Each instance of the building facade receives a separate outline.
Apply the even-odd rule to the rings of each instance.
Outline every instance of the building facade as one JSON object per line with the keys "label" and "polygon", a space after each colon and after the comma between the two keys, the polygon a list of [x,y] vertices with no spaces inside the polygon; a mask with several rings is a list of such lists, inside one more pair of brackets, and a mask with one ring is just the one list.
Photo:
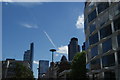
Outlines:
{"label": "building facade", "polygon": [[38,78],[43,78],[47,71],[48,71],[49,65],[49,61],[45,60],[40,60],[39,63],[38,74]]}
{"label": "building facade", "polygon": [[31,71],[33,66],[33,61],[34,49],[34,43],[31,43],[30,45],[30,49],[24,52],[24,59],[23,57],[24,61],[28,61],[30,65]]}
{"label": "building facade", "polygon": [[78,39],[74,37],[71,39],[69,46],[68,44],[68,57],[69,61],[72,61],[73,58],[77,52],[80,52],[80,46],[78,44]]}
{"label": "building facade", "polygon": [[109,2],[88,2],[85,3],[84,14],[84,22],[85,40],[85,49],[87,53],[86,56],[87,57],[86,62],[87,65],[86,66],[88,70],[87,75],[91,78],[96,79],[100,80],[98,79],[104,78],[104,80],[112,79],[113,80],[120,80],[120,2],[110,2],[112,0],[109,0]]}
{"label": "building facade", "polygon": [[30,66],[28,62],[27,61],[23,61],[12,59],[7,59],[4,61],[2,61],[2,79],[10,78],[14,78],[16,75],[16,70],[15,72],[17,64],[20,64],[24,66],[28,69],[30,70]]}

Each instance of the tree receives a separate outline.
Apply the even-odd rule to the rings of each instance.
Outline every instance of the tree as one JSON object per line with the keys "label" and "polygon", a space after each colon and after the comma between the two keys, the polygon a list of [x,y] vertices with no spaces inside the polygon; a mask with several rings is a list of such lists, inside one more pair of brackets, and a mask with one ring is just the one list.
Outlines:
{"label": "tree", "polygon": [[33,72],[28,68],[22,64],[18,63],[16,63],[15,72],[16,73],[15,78],[29,78],[29,80],[34,80]]}
{"label": "tree", "polygon": [[72,62],[71,67],[72,71],[71,72],[71,76],[72,80],[81,80],[79,79],[83,80],[86,79],[86,61],[85,52],[83,51],[84,52],[80,52],[75,55]]}

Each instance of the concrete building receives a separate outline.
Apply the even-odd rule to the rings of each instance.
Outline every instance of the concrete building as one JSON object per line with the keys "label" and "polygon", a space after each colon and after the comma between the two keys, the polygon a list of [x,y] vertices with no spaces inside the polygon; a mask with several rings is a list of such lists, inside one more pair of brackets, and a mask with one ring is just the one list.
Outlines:
{"label": "concrete building", "polygon": [[48,71],[49,65],[49,61],[45,60],[40,60],[39,63],[38,74],[38,78],[43,78],[47,71]]}
{"label": "concrete building", "polygon": [[30,65],[31,71],[33,66],[33,61],[34,49],[34,43],[31,43],[30,45],[30,49],[24,52],[24,59],[23,57],[24,61],[28,61]]}
{"label": "concrete building", "polygon": [[120,80],[120,2],[109,2],[112,0],[108,0],[108,2],[87,2],[85,3],[84,14],[84,24],[85,40],[85,49],[87,53],[86,58],[87,56],[87,59],[86,66],[88,70],[87,75],[95,80],[99,80],[102,78],[104,78],[104,80],[110,80],[108,79],[116,80]]}
{"label": "concrete building", "polygon": [[69,61],[72,61],[73,58],[77,52],[80,52],[80,46],[78,44],[78,39],[74,37],[71,39],[69,46],[68,44],[68,57]]}
{"label": "concrete building", "polygon": [[30,69],[30,65],[29,64],[27,61],[23,61],[12,59],[7,59],[4,61],[2,61],[2,79],[8,78],[12,78],[16,76],[16,70],[15,72],[16,64],[21,64],[27,68]]}

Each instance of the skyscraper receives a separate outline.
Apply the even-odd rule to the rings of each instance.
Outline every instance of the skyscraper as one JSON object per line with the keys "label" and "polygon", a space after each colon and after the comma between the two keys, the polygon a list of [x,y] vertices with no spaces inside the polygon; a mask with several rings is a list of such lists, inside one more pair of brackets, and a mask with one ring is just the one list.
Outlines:
{"label": "skyscraper", "polygon": [[34,48],[34,43],[31,43],[30,45],[30,49],[24,52],[24,61],[28,61],[30,65],[31,71],[32,69],[33,64],[33,60]]}
{"label": "skyscraper", "polygon": [[48,70],[49,66],[49,61],[45,60],[40,60],[39,63],[38,74],[38,78],[44,78],[45,75]]}
{"label": "skyscraper", "polygon": [[86,55],[87,59],[86,66],[88,70],[87,74],[89,74],[87,75],[95,80],[101,80],[101,78],[104,78],[104,80],[112,79],[113,80],[120,80],[120,45],[120,2],[112,2],[112,0],[108,0],[108,2],[87,2],[85,3],[84,18],[84,28],[86,40],[85,43],[85,49],[87,53]]}
{"label": "skyscraper", "polygon": [[74,37],[71,39],[69,46],[68,44],[68,57],[69,61],[72,61],[73,58],[77,52],[80,52],[80,46],[78,44],[78,39]]}
{"label": "skyscraper", "polygon": [[33,66],[33,62],[34,52],[34,43],[31,43],[30,46],[30,64],[31,70]]}

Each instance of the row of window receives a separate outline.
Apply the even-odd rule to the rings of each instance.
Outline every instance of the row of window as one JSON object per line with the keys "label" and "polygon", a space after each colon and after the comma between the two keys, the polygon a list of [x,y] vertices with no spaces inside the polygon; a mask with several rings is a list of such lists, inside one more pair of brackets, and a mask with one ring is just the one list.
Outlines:
{"label": "row of window", "polygon": [[[97,10],[96,9],[93,11],[88,15],[88,22],[90,22],[97,17],[97,12],[98,12],[98,14],[100,13],[109,7],[109,3],[108,2],[102,2],[97,5]],[[98,10],[98,11],[97,11]]]}
{"label": "row of window", "polygon": [[[113,54],[107,55],[102,57],[102,66],[105,67],[115,66],[115,57],[114,52]],[[91,66],[91,70],[101,69],[100,63],[100,59],[96,59],[96,60],[91,61],[88,68],[88,65],[87,67],[89,70]],[[120,66],[120,51],[119,50],[117,55],[118,57],[118,63]]]}
{"label": "row of window", "polygon": [[[102,53],[106,53],[108,51],[112,49],[112,42],[111,38],[107,40],[102,43]],[[91,58],[92,58],[98,55],[98,46],[97,45],[92,48],[90,54],[91,52]],[[120,35],[117,36],[118,47],[120,47]]]}
{"label": "row of window", "polygon": [[[113,19],[113,17],[119,14],[120,14],[120,3],[116,4],[118,5],[114,5],[114,7],[112,7],[108,10],[101,16],[99,16],[98,20],[99,26],[101,26],[106,23],[109,19]],[[93,20],[97,17],[97,14],[96,9],[92,11],[88,16],[88,19],[87,17],[84,24],[85,26],[85,31],[87,27],[87,23],[91,22]],[[97,5],[98,14],[102,12],[109,7],[109,3],[105,2],[101,2],[101,3]],[[91,23],[90,27],[91,25],[92,25]],[[94,29],[95,28],[93,28],[93,29]],[[91,30],[91,29],[90,28],[90,30]],[[90,31],[90,33],[91,33],[91,32]],[[92,27],[91,27],[91,28],[92,28]]]}
{"label": "row of window", "polygon": [[[104,38],[111,35],[112,33],[112,28],[110,23],[108,26],[107,24],[107,26],[102,28],[101,30],[100,28],[100,39]],[[95,34],[90,36],[89,39],[89,44],[91,45],[97,43],[99,41],[98,34],[98,33]],[[114,29],[115,31],[120,30],[120,17],[112,22],[114,22]],[[92,28],[89,29],[91,29],[90,32],[93,32],[95,29],[95,25],[92,25]]]}

